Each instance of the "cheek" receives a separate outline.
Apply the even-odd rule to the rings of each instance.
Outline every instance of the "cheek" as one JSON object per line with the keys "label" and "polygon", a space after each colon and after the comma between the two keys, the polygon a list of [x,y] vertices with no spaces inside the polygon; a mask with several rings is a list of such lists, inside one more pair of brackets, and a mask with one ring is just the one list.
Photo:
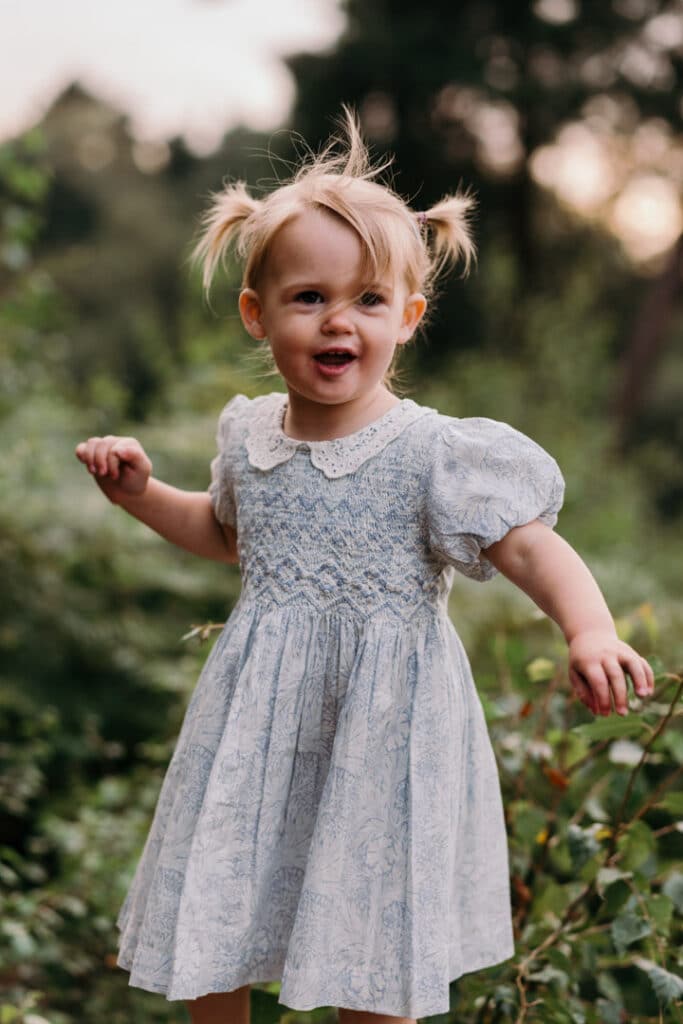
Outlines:
{"label": "cheek", "polygon": [[277,336],[270,340],[270,345],[273,356],[279,364],[284,365],[293,363],[294,361],[299,362],[307,352],[307,348],[301,344],[296,335],[292,335],[279,332]]}
{"label": "cheek", "polygon": [[313,328],[313,318],[300,315],[284,315],[278,319],[273,331],[274,335],[281,345],[295,346],[298,344],[303,344],[310,335]]}

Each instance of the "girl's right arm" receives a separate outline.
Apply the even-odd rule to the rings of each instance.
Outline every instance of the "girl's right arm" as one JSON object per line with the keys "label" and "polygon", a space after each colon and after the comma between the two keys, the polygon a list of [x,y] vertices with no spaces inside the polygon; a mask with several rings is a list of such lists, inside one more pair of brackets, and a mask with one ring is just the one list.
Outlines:
{"label": "girl's right arm", "polygon": [[152,464],[139,442],[134,438],[110,436],[92,437],[75,448],[76,457],[87,466],[102,491],[112,503],[120,506],[172,543],[202,557],[234,564],[238,562],[236,531],[227,524],[222,524],[216,519],[208,491],[191,492],[178,489],[151,477]]}

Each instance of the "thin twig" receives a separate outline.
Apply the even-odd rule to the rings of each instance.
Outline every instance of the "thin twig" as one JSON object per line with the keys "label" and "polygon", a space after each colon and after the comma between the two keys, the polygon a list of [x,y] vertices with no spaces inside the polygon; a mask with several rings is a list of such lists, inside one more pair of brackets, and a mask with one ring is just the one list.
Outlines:
{"label": "thin twig", "polygon": [[[666,714],[660,721],[658,725],[643,748],[640,759],[631,772],[627,786],[621,803],[612,820],[612,834],[609,841],[609,845],[612,853],[616,851],[617,840],[623,829],[625,811],[639,772],[651,747],[666,726],[673,713],[683,688],[683,678],[679,677],[678,687]],[[641,810],[640,814],[644,813],[647,808],[655,802],[655,794],[653,794]],[[679,770],[674,775],[678,774]]]}

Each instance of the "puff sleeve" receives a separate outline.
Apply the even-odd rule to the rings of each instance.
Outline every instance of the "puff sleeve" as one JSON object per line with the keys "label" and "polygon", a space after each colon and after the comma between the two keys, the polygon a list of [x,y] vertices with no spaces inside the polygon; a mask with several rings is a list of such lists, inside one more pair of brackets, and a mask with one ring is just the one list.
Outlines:
{"label": "puff sleeve", "polygon": [[216,518],[221,522],[236,528],[236,507],[233,471],[235,460],[235,443],[238,423],[244,413],[248,399],[239,393],[227,402],[220,414],[216,434],[216,441],[218,452],[211,462],[211,480],[208,490]]}
{"label": "puff sleeve", "polygon": [[428,542],[431,550],[464,575],[483,583],[499,573],[497,568],[481,553],[482,549],[500,540],[513,528],[538,519],[551,527],[555,526],[564,498],[565,482],[557,462],[536,442],[507,423],[484,417],[450,418],[435,440],[428,470],[427,499]]}

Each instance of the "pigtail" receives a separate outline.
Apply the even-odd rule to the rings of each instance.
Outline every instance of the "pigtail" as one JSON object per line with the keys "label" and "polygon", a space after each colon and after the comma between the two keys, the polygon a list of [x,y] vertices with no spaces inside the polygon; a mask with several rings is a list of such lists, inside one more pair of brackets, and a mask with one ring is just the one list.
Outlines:
{"label": "pigtail", "polygon": [[418,215],[418,223],[432,227],[432,243],[434,255],[430,277],[435,278],[450,264],[454,264],[462,257],[464,261],[463,277],[469,273],[471,264],[477,257],[476,248],[471,234],[470,221],[471,212],[476,205],[476,199],[470,191],[463,193],[459,191],[454,195],[447,195],[427,211]]}
{"label": "pigtail", "polygon": [[191,262],[201,264],[203,269],[202,277],[204,290],[207,294],[218,263],[225,267],[225,257],[228,249],[233,243],[239,258],[245,255],[245,225],[249,217],[262,207],[261,201],[254,199],[248,192],[244,182],[239,181],[226,187],[220,192],[211,194],[212,203],[201,217],[202,233],[191,254]]}

